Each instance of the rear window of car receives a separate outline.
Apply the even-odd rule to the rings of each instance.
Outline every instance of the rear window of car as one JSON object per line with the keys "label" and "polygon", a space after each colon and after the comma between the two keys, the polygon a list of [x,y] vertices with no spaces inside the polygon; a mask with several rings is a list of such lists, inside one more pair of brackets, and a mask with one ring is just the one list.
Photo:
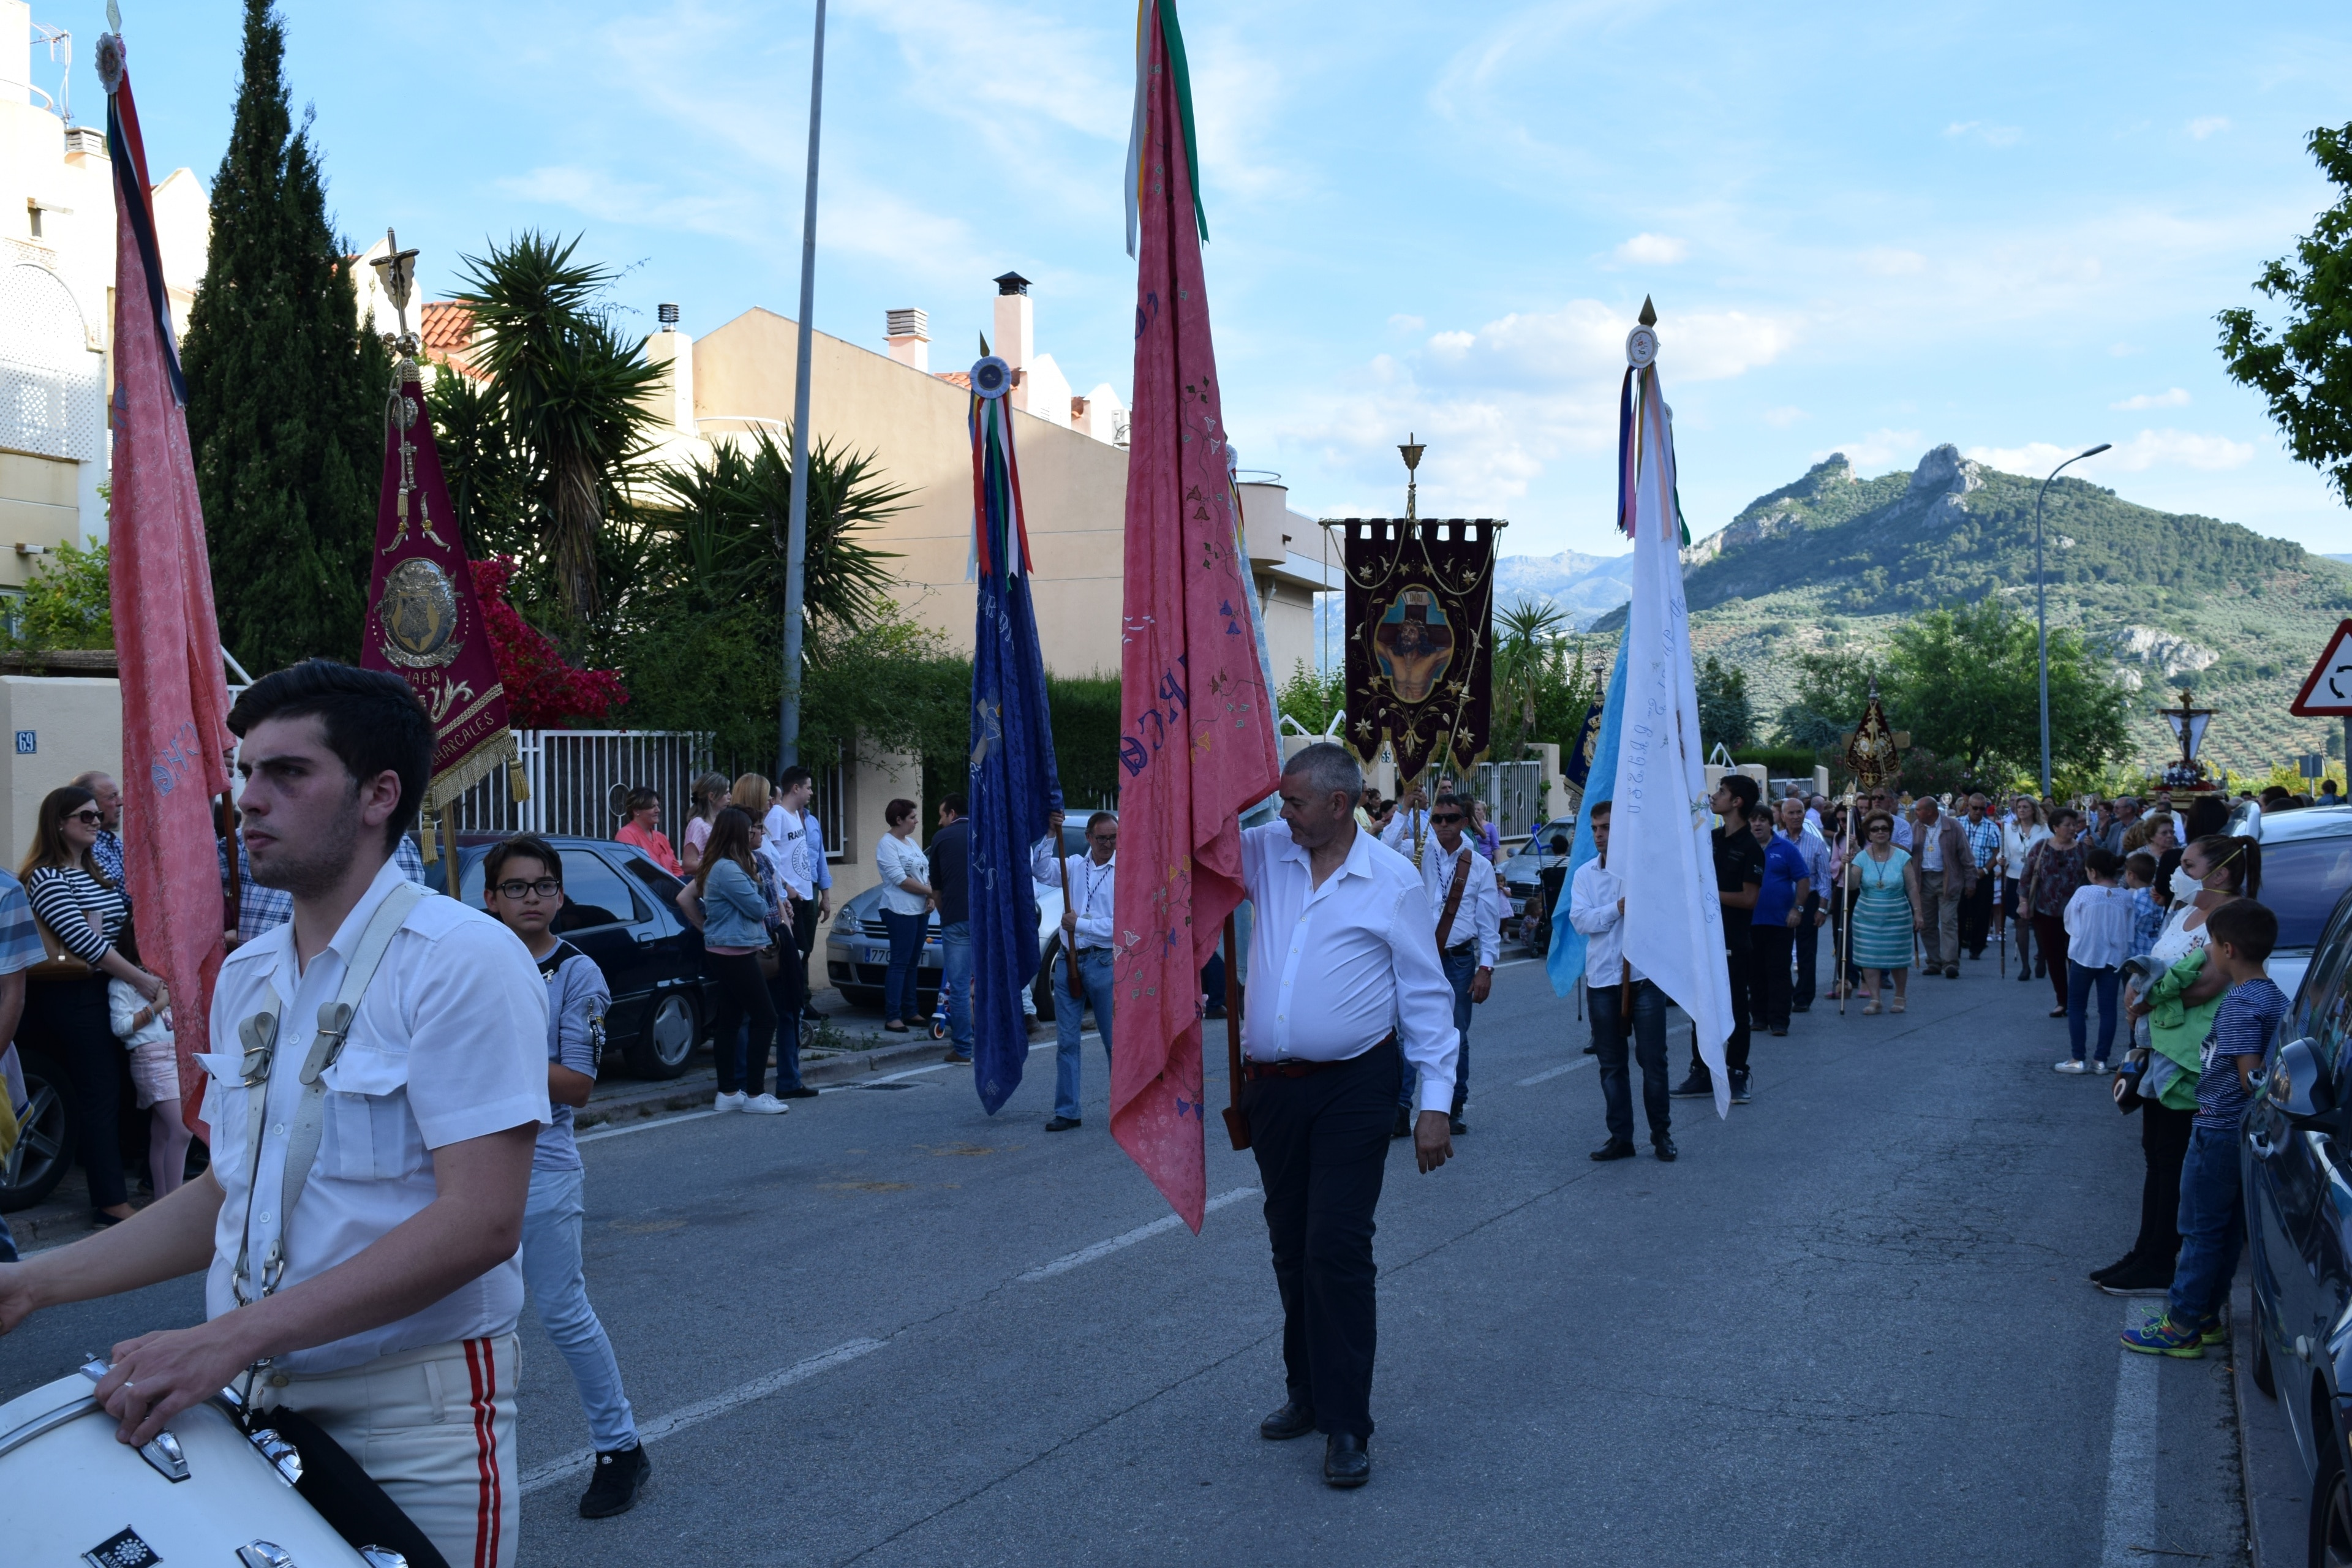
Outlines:
{"label": "rear window of car", "polygon": [[2259,900],[2274,913],[2279,921],[2278,947],[2314,947],[2338,901],[2352,886],[2352,836],[2279,842],[2263,847]]}

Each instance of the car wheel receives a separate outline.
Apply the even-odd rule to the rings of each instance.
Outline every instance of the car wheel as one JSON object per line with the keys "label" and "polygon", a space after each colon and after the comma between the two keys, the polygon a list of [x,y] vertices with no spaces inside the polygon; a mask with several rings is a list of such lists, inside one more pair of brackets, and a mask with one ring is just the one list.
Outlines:
{"label": "car wheel", "polygon": [[698,1008],[692,992],[681,989],[660,994],[653,1003],[646,1026],[626,1049],[625,1058],[632,1073],[644,1079],[674,1079],[686,1071],[702,1035]]}
{"label": "car wheel", "polygon": [[2352,1568],[2352,1483],[2348,1483],[2339,1446],[2315,1433],[2321,1455],[2319,1472],[2314,1479],[2309,1515],[2307,1561],[2311,1568]]}
{"label": "car wheel", "polygon": [[14,1212],[36,1205],[50,1195],[72,1163],[76,1151],[76,1104],[69,1082],[47,1056],[20,1049],[20,1064],[30,1105],[21,1122],[18,1140],[0,1170],[0,1213]]}
{"label": "car wheel", "polygon": [[1051,975],[1064,950],[1057,935],[1047,943],[1033,989],[1036,1017],[1040,1024],[1050,1024],[1055,1021],[1055,994]]}

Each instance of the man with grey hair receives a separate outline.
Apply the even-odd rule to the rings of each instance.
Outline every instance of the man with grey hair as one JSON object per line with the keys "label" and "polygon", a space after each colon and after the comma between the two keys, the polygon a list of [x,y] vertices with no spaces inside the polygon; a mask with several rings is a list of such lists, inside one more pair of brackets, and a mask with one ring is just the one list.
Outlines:
{"label": "man with grey hair", "polygon": [[116,888],[124,888],[124,851],[120,833],[122,802],[121,791],[114,778],[102,771],[91,770],[76,777],[71,784],[90,792],[101,821],[89,855]]}
{"label": "man with grey hair", "polygon": [[1283,1308],[1287,1401],[1260,1424],[1261,1436],[1279,1442],[1320,1430],[1328,1436],[1323,1473],[1330,1486],[1353,1489],[1369,1480],[1370,1394],[1376,1337],[1376,1271],[1371,1245],[1397,1083],[1408,1059],[1419,1071],[1419,1112],[1412,1133],[1419,1170],[1433,1172],[1453,1155],[1449,1127],[1456,1054],[1453,994],[1431,936],[1434,923],[1422,878],[1408,860],[1359,828],[1352,812],[1362,784],[1359,764],[1340,745],[1318,742],[1290,759],[1280,780],[1281,821],[1240,832],[1244,883],[1255,909],[1243,1026],[1244,1076],[1241,1102],[1261,1174],[1275,1274]]}

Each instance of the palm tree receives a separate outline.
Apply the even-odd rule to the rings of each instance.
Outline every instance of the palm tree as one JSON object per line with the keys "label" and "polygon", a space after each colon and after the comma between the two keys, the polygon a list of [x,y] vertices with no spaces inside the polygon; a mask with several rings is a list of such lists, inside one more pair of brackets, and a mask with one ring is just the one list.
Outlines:
{"label": "palm tree", "polygon": [[1519,721],[1521,744],[1533,741],[1538,721],[1538,707],[1550,665],[1556,661],[1568,622],[1565,614],[1549,603],[1522,599],[1497,616],[1497,637],[1493,669],[1494,690],[1497,710],[1508,710]]}
{"label": "palm tree", "polygon": [[596,560],[605,517],[620,507],[646,447],[645,431],[654,416],[645,400],[663,374],[614,324],[602,299],[617,274],[606,267],[573,259],[579,243],[532,231],[482,258],[462,256],[466,286],[455,298],[471,310],[480,343],[476,362],[488,375],[500,426],[520,466],[520,514],[553,564],[560,596],[578,622],[590,623],[603,603]]}

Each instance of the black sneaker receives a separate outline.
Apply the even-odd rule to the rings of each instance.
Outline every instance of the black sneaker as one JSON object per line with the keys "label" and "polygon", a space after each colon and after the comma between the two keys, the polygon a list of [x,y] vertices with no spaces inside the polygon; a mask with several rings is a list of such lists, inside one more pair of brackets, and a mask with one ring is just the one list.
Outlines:
{"label": "black sneaker", "polygon": [[2122,1274],[2136,1268],[2139,1262],[2137,1252],[2132,1252],[2105,1267],[2090,1272],[2088,1278],[2094,1284],[2103,1284],[2109,1277]]}
{"label": "black sneaker", "polygon": [[804,1005],[800,1014],[802,1019],[813,1023],[824,1021],[829,1016],[817,1009],[812,1005]]}
{"label": "black sneaker", "polygon": [[579,1500],[580,1516],[591,1519],[614,1516],[630,1510],[650,1473],[650,1463],[640,1444],[625,1449],[598,1453],[591,1485]]}
{"label": "black sneaker", "polygon": [[1730,1073],[1730,1101],[1734,1104],[1745,1104],[1750,1101],[1750,1073],[1744,1070],[1737,1070]]}
{"label": "black sneaker", "polygon": [[1714,1092],[1710,1077],[1703,1068],[1691,1072],[1682,1083],[1670,1091],[1670,1098],[1712,1098]]}

